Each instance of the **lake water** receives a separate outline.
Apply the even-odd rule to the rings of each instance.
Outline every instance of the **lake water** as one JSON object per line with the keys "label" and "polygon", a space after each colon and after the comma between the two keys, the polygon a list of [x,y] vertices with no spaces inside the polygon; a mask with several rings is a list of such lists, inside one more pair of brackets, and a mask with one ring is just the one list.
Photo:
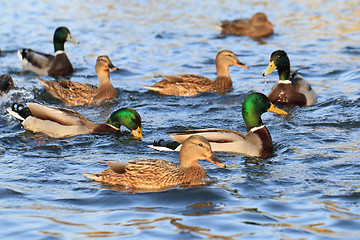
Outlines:
{"label": "lake water", "polygon": [[[18,88],[0,97],[0,239],[7,239],[240,239],[360,239],[360,165],[359,161],[360,127],[359,109],[360,105],[360,12],[357,1],[294,1],[233,1],[225,0],[203,1],[76,1],[64,0],[59,2],[45,1],[1,2],[0,74],[11,74]],[[186,129],[219,127],[246,132],[241,115],[242,101],[249,92],[258,91],[267,94],[278,77],[276,71],[268,77],[265,85],[261,74],[267,66],[271,52],[283,48],[288,54],[293,68],[299,70],[319,95],[318,103],[310,107],[284,107],[289,114],[285,117],[269,113],[263,114],[263,121],[271,133],[275,147],[273,156],[265,160],[224,153],[216,154],[229,168],[223,169],[204,161],[200,163],[216,181],[212,185],[195,188],[176,188],[157,193],[130,193],[84,178],[83,172],[99,172],[105,169],[107,160],[124,161],[135,159],[154,158],[177,161],[178,154],[174,152],[157,152],[145,146],[161,138],[169,140],[165,132]],[[20,74],[22,69],[16,54],[17,49],[27,47],[46,52],[53,53],[52,37],[54,30],[61,25],[67,26],[80,45],[66,43],[65,49],[76,71],[70,78],[75,81],[98,84],[94,68],[97,56],[107,54],[120,70],[111,73],[112,82],[119,92],[119,98],[97,107],[70,107],[50,97],[32,73]],[[142,115],[144,139],[134,142],[125,134],[84,135],[65,139],[54,139],[24,130],[20,123],[8,115],[5,109],[13,103],[28,101],[69,107],[97,121],[105,121],[112,112],[123,106],[135,108]],[[143,90],[142,85],[150,85],[160,80],[152,77],[158,73],[169,74],[196,73],[214,79],[216,75],[214,61],[217,52],[223,49],[232,50],[249,68],[229,67],[235,89],[227,94],[206,93],[190,98],[163,96]],[[249,17],[257,11],[264,11],[275,26],[275,35],[258,42],[248,37],[220,36],[219,25],[221,20]]]}

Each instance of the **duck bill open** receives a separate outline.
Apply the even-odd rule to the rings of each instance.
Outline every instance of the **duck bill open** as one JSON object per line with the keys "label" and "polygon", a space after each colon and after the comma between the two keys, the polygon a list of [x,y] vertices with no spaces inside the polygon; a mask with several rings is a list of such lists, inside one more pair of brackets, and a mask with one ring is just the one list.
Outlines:
{"label": "duck bill open", "polygon": [[207,160],[212,163],[213,163],[218,166],[220,167],[224,167],[224,168],[226,167],[225,164],[224,164],[211,152],[207,158],[204,158]]}
{"label": "duck bill open", "polygon": [[268,66],[264,72],[262,74],[263,78],[264,77],[270,74],[276,69],[276,65],[275,65],[274,61],[270,61]]}
{"label": "duck bill open", "polygon": [[284,115],[288,115],[286,114],[288,113],[278,108],[271,103],[271,105],[269,109],[267,111],[269,112],[276,113]]}
{"label": "duck bill open", "polygon": [[139,127],[136,129],[131,131],[131,132],[135,138],[143,138],[142,132],[140,127]]}

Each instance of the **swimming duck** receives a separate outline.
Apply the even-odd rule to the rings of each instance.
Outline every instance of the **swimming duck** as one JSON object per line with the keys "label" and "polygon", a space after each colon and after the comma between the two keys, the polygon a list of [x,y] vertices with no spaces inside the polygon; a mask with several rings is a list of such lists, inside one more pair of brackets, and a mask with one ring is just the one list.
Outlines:
{"label": "swimming duck", "polygon": [[14,84],[13,80],[11,76],[7,74],[4,74],[0,76],[0,96],[4,91],[4,93],[8,93],[13,87],[14,89]]}
{"label": "swimming duck", "polygon": [[77,42],[72,36],[68,28],[64,27],[58,27],[55,32],[53,39],[54,49],[55,55],[47,54],[35,51],[31,49],[27,48],[20,49],[17,53],[22,65],[23,69],[26,71],[31,71],[39,75],[65,75],[73,73],[74,71],[73,67],[64,50],[64,42],[69,41],[77,44]]}
{"label": "swimming duck", "polygon": [[273,24],[268,20],[266,15],[263,13],[257,13],[253,15],[251,19],[239,19],[231,21],[223,21],[221,27],[221,32],[222,34],[231,35],[246,35],[252,37],[262,37],[273,34],[274,33],[273,28]]}
{"label": "swimming duck", "polygon": [[109,70],[116,70],[120,69],[113,65],[109,57],[107,56],[99,56],[97,59],[95,68],[99,81],[99,86],[97,87],[90,84],[83,83],[79,83],[64,79],[60,79],[56,82],[52,81],[48,81],[38,78],[37,77],[38,81],[44,85],[46,89],[51,95],[60,100],[74,105],[91,104],[98,103],[104,100],[118,97],[117,91],[113,86],[110,81],[110,74]]}
{"label": "swimming duck", "polygon": [[152,86],[142,86],[148,89],[159,93],[164,95],[183,96],[190,96],[198,94],[198,93],[211,91],[218,92],[227,92],[231,90],[232,86],[232,81],[230,77],[228,68],[232,65],[236,65],[244,68],[248,68],[246,65],[239,61],[235,54],[231,51],[227,50],[221,50],[217,55],[215,61],[217,73],[217,78],[213,81],[206,77],[199,75],[191,74],[187,74],[179,76],[171,75],[158,75],[165,79],[161,81]]}
{"label": "swimming duck", "polygon": [[67,109],[56,107],[51,107],[45,106],[35,103],[27,103],[27,108],[20,104],[14,104],[11,109],[9,107],[7,110],[11,115],[20,120],[25,129],[35,132],[41,132],[53,138],[60,138],[69,137],[82,134],[110,132],[115,132],[120,130],[121,125],[123,125],[129,129],[135,138],[142,138],[141,125],[141,117],[134,109],[128,108],[122,108],[112,113],[110,117],[106,123],[95,123],[88,118],[74,111]]}
{"label": "swimming duck", "polygon": [[272,103],[285,103],[289,104],[302,106],[306,105],[309,106],[315,104],[317,101],[317,95],[308,82],[301,76],[296,72],[290,72],[290,61],[285,51],[281,50],[277,50],[272,53],[269,64],[267,68],[263,73],[262,76],[270,75],[277,67],[279,76],[279,80],[273,87],[271,91],[268,96]]}
{"label": "swimming duck", "polygon": [[[236,131],[224,129],[203,129],[191,130],[180,132],[170,132],[171,136],[176,142],[183,143],[189,136],[200,135],[208,139],[213,150],[214,151],[231,152],[246,156],[263,158],[269,156],[273,151],[273,144],[271,136],[268,130],[263,123],[260,116],[265,112],[270,112],[287,115],[286,112],[274,106],[270,101],[267,96],[261,93],[255,92],[246,96],[242,106],[242,115],[247,128],[247,135]],[[148,146],[158,150],[169,150],[162,147],[154,146]],[[175,151],[179,150],[180,145]]]}
{"label": "swimming duck", "polygon": [[136,190],[148,190],[157,191],[172,187],[179,185],[200,185],[208,183],[205,179],[208,177],[205,171],[198,163],[199,160],[207,160],[215,164],[220,167],[225,167],[213,153],[210,145],[207,139],[201,136],[191,136],[183,144],[180,150],[179,157],[180,165],[170,162],[156,159],[144,160],[137,160],[126,162],[107,162],[109,168],[97,174],[84,173],[84,175],[89,178],[111,185],[119,185]]}

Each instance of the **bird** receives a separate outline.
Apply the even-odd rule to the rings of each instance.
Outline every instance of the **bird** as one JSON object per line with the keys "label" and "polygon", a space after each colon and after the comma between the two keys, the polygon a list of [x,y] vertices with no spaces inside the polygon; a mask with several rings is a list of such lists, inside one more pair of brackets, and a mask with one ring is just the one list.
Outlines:
{"label": "bird", "polygon": [[22,66],[24,71],[31,71],[38,75],[67,75],[73,73],[74,69],[64,50],[64,42],[69,41],[78,44],[78,42],[72,36],[68,28],[63,26],[56,28],[53,39],[54,49],[55,55],[48,54],[40,52],[28,48],[18,49],[17,54]]}
{"label": "bird", "polygon": [[[288,114],[286,112],[274,106],[270,101],[266,95],[258,92],[254,92],[247,95],[244,100],[242,106],[242,115],[247,128],[247,132],[246,134],[232,130],[215,128],[211,129],[200,129],[177,132],[169,132],[170,136],[179,143],[183,143],[188,137],[198,135],[205,137],[209,141],[213,151],[229,152],[251,157],[265,158],[269,156],[273,153],[273,144],[271,136],[268,130],[261,120],[261,115],[266,112],[271,112],[286,115]],[[177,151],[181,148],[181,144],[175,149],[170,149],[159,146],[150,145],[149,147],[159,150],[173,150]]]}
{"label": "bird", "polygon": [[267,18],[267,16],[263,13],[255,13],[252,17],[251,19],[240,19],[229,21],[223,21],[221,25],[221,33],[225,35],[245,35],[256,38],[267,36],[273,34],[274,32],[273,28],[274,26]]}
{"label": "bird", "polygon": [[231,90],[232,86],[232,81],[230,77],[228,68],[232,65],[236,65],[245,68],[249,67],[239,61],[235,54],[229,50],[223,50],[218,53],[216,57],[215,62],[217,73],[217,77],[215,80],[211,80],[208,78],[200,75],[190,74],[186,74],[178,76],[174,75],[157,75],[165,79],[152,86],[142,86],[148,89],[159,93],[164,95],[181,96],[192,96],[202,92],[206,92],[210,91],[217,92],[227,92]]}
{"label": "bird", "polygon": [[119,70],[119,68],[113,65],[109,57],[105,55],[102,55],[97,58],[95,69],[99,80],[99,84],[98,87],[90,84],[84,83],[80,83],[72,81],[62,78],[57,81],[47,81],[37,77],[37,79],[40,83],[44,85],[48,93],[49,93],[54,97],[64,102],[74,105],[97,104],[107,99],[117,98],[118,94],[116,90],[110,81],[110,70]]}
{"label": "bird", "polygon": [[317,101],[317,95],[308,82],[300,75],[296,71],[290,72],[290,61],[287,54],[284,50],[276,50],[271,54],[270,61],[266,70],[262,74],[263,78],[264,77],[270,74],[276,69],[278,69],[279,81],[273,86],[271,91],[268,96],[272,103],[283,103],[292,105],[305,106],[309,106],[315,104]]}
{"label": "bird", "polygon": [[208,176],[203,168],[198,163],[199,160],[207,160],[215,164],[220,167],[226,167],[213,153],[210,145],[207,139],[201,136],[191,136],[183,144],[179,153],[179,158],[180,164],[176,164],[168,161],[156,159],[135,160],[126,162],[115,162],[113,161],[107,162],[109,168],[97,174],[84,173],[85,176],[91,179],[111,185],[120,185],[127,188],[128,190],[141,191],[158,191],[177,186],[202,185],[210,182],[205,180]]}
{"label": "bird", "polygon": [[7,74],[2,74],[4,75],[0,75],[0,96],[3,93],[7,93],[12,89],[14,88],[14,84],[13,80],[11,76]]}
{"label": "bird", "polygon": [[120,130],[121,125],[123,125],[130,130],[133,136],[139,139],[143,137],[141,129],[141,117],[137,111],[131,108],[122,108],[112,113],[107,122],[105,123],[95,123],[88,118],[75,111],[68,109],[58,107],[46,106],[36,103],[26,103],[27,107],[22,104],[14,103],[11,108],[7,109],[8,113],[19,120],[25,129],[35,132],[35,133],[40,132],[45,134],[53,138],[64,138],[83,134],[96,133],[115,132]]}

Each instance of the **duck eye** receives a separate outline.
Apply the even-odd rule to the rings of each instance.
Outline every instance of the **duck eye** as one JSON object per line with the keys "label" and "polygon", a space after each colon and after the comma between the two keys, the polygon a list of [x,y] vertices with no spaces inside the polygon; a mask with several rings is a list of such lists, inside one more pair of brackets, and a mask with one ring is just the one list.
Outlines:
{"label": "duck eye", "polygon": [[203,147],[203,144],[201,143],[198,144],[199,147]]}

